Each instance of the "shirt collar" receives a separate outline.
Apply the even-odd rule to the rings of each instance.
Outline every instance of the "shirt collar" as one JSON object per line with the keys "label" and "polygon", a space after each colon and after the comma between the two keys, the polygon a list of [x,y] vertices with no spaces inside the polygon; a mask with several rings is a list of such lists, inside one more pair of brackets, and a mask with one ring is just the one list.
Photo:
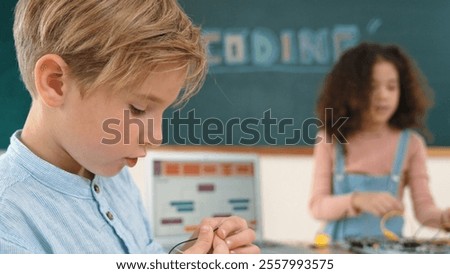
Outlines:
{"label": "shirt collar", "polygon": [[[78,175],[70,173],[42,159],[36,155],[21,142],[20,138],[22,131],[18,130],[11,136],[11,143],[7,150],[14,157],[14,161],[16,162],[28,171],[30,175],[42,184],[57,191],[65,194],[82,198],[92,198],[91,185],[91,181]],[[97,177],[92,181],[98,181]]]}

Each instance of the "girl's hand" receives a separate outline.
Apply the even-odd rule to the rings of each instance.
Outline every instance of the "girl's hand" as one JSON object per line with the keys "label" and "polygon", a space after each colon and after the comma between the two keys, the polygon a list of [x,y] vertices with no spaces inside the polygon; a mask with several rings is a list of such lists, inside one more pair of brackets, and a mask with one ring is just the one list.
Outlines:
{"label": "girl's hand", "polygon": [[369,213],[381,217],[387,213],[391,211],[404,211],[404,206],[398,199],[387,192],[354,192],[352,198],[352,206],[358,211]]}

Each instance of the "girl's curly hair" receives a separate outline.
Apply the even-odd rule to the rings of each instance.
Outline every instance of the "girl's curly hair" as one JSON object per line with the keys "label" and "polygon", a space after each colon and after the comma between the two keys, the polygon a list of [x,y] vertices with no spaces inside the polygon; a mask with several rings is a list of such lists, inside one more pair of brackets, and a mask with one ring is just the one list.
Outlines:
{"label": "girl's curly hair", "polygon": [[[385,45],[364,42],[355,47],[348,49],[343,54],[326,77],[318,98],[316,110],[318,116],[324,124],[326,134],[330,139],[334,136],[341,143],[362,128],[362,119],[364,111],[369,108],[371,91],[372,71],[375,64],[380,61],[389,61],[396,67],[399,75],[400,93],[399,104],[397,109],[389,121],[390,126],[398,129],[415,128],[423,133],[427,133],[425,122],[426,111],[432,104],[432,91],[425,78],[412,59],[396,45]],[[332,109],[333,117],[348,117],[347,121],[339,128],[333,128],[333,119],[325,119],[326,109]]]}

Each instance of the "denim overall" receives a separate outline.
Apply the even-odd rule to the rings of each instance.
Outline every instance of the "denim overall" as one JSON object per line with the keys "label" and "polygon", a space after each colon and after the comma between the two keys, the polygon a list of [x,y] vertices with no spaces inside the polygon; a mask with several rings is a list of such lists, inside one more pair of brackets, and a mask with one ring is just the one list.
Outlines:
{"label": "denim overall", "polygon": [[[397,148],[395,159],[390,175],[375,176],[347,173],[345,171],[345,158],[343,152],[342,145],[336,144],[336,160],[333,179],[333,195],[343,195],[355,192],[388,192],[397,197],[400,179],[402,165],[406,152],[410,133],[407,129],[401,132]],[[362,213],[357,216],[346,218],[327,223],[324,232],[328,234],[335,241],[344,241],[347,239],[382,238],[383,234],[380,228],[380,224],[381,218],[368,213]],[[386,223],[385,227],[396,234],[400,237],[402,236],[403,218],[399,217],[389,219]]]}

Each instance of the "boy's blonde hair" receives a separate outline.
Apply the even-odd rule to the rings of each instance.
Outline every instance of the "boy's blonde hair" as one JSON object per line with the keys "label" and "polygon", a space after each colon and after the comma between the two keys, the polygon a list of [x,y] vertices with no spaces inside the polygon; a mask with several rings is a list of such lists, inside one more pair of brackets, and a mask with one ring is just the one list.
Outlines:
{"label": "boy's blonde hair", "polygon": [[179,67],[187,66],[188,74],[180,101],[185,101],[199,89],[204,79],[206,71],[206,60],[204,48],[201,41],[199,28],[195,27],[175,0],[84,0],[80,1],[64,0],[19,0],[16,9],[14,27],[15,44],[19,66],[24,83],[34,99],[36,94],[34,82],[34,67],[39,58],[46,54],[56,54],[62,57],[69,66],[71,76],[76,79],[84,95],[91,90],[103,85],[109,86],[114,90],[131,89],[142,83],[156,66],[163,64],[173,64]]}

